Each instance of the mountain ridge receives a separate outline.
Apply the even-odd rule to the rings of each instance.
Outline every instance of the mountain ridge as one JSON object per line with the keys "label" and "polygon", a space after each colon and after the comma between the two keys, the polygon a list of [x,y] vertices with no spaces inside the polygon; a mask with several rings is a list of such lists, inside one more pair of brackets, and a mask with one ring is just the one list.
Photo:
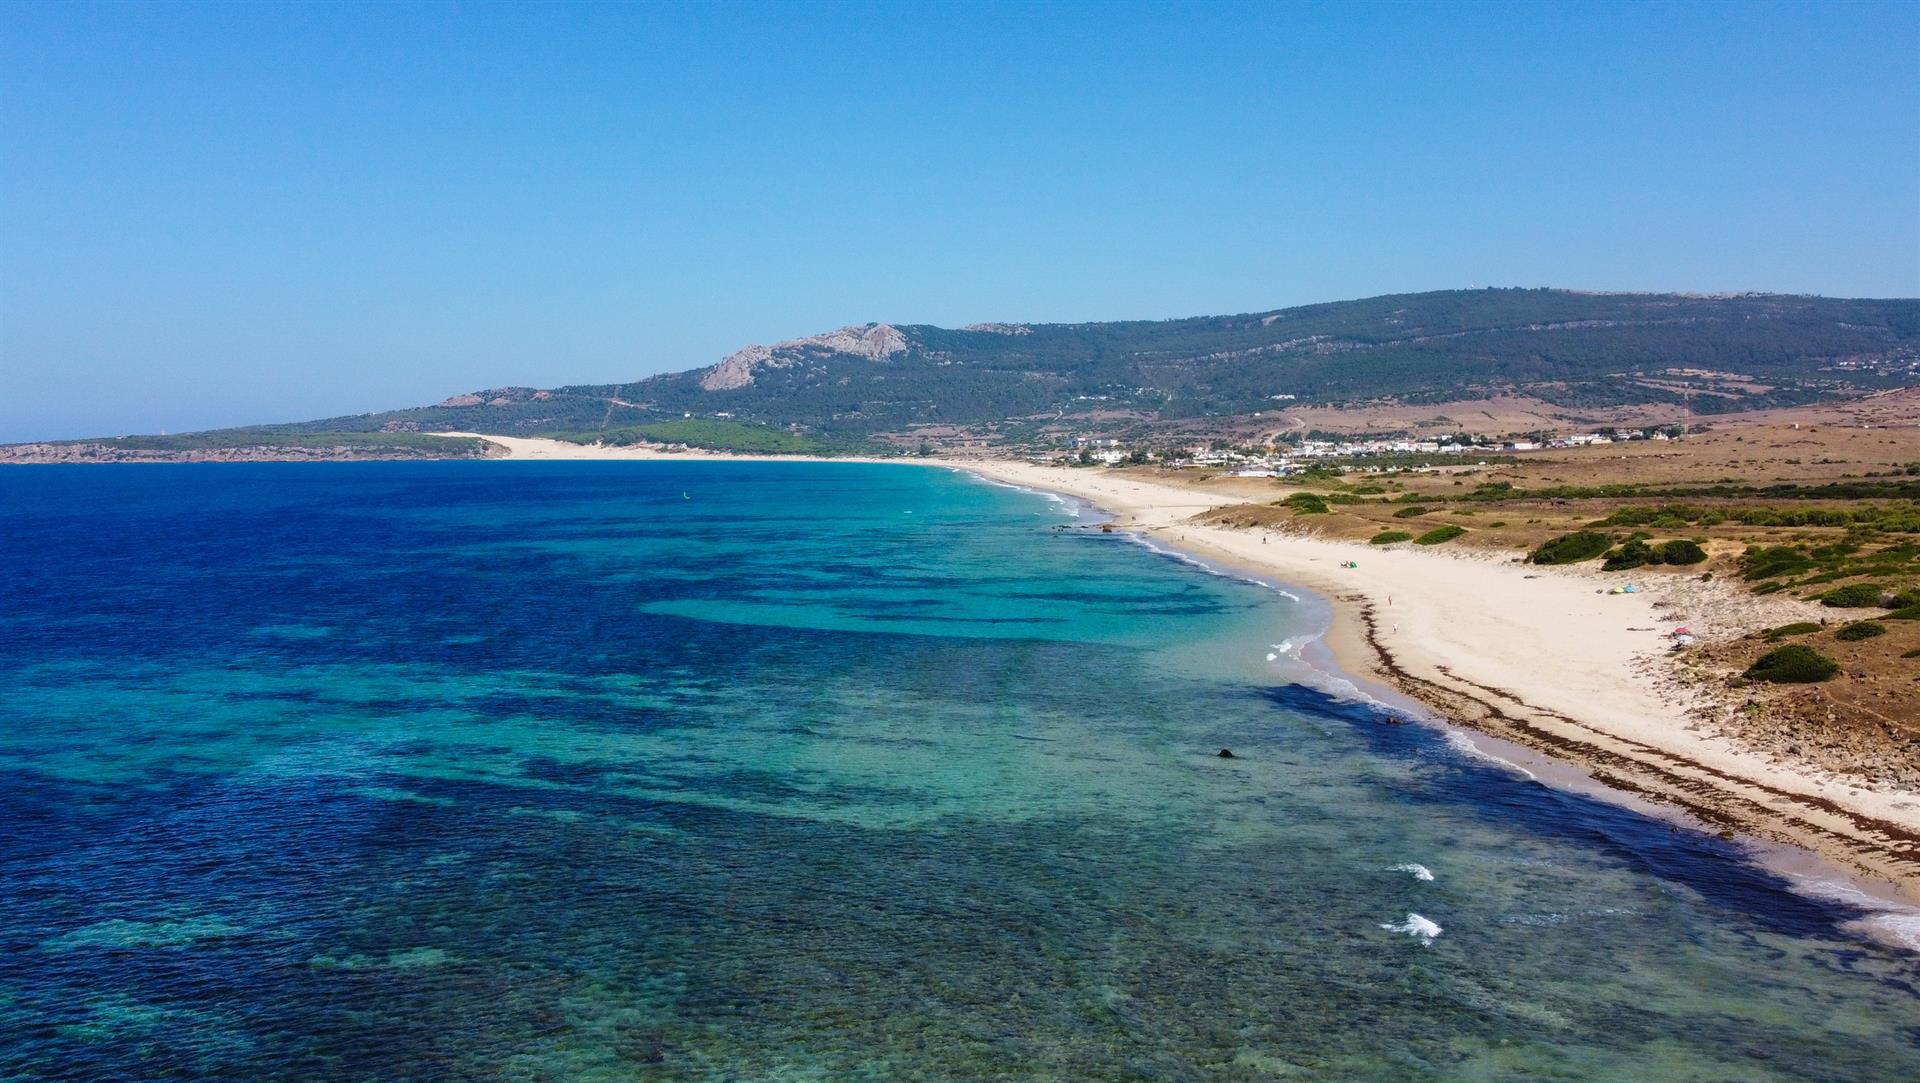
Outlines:
{"label": "mountain ridge", "polygon": [[252,428],[262,434],[482,432],[582,437],[692,419],[800,433],[818,446],[847,448],[925,442],[1045,443],[1068,434],[1122,434],[1131,438],[1232,428],[1277,404],[1329,407],[1372,402],[1435,403],[1520,395],[1571,412],[1649,408],[1705,415],[1842,398],[1920,382],[1920,299],[1831,299],[1810,295],[1629,293],[1543,289],[1482,289],[1386,295],[1233,315],[1069,323],[977,323],[958,328],[877,321],[740,349],[711,364],[619,384],[492,388],[453,395],[436,405]]}

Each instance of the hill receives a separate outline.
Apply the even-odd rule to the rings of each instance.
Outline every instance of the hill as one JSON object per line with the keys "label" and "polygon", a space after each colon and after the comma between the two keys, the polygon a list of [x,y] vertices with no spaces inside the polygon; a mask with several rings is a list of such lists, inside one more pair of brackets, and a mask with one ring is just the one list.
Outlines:
{"label": "hill", "polygon": [[1539,289],[1489,289],[1397,295],[1231,316],[1073,324],[982,324],[953,329],[922,325],[869,324],[739,351],[708,367],[616,385],[492,389],[454,396],[434,406],[260,428],[286,435],[459,431],[635,440],[666,421],[711,420],[697,431],[708,446],[781,446],[763,430],[785,430],[812,451],[967,440],[1014,444],[1087,433],[1141,435],[1230,431],[1259,413],[1327,417],[1325,411],[1391,405],[1403,413],[1439,413],[1445,403],[1526,400],[1532,415],[1582,420],[1657,409],[1667,418],[1806,404],[1920,382],[1920,302],[1754,294],[1719,296],[1593,293]]}

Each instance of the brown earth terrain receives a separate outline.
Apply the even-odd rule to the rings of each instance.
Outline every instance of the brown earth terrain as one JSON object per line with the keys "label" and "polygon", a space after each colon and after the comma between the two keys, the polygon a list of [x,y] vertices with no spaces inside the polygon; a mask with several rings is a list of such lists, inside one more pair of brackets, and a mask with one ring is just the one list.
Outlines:
{"label": "brown earth terrain", "polygon": [[1300,406],[1276,403],[1276,410],[1261,415],[1267,432],[1383,433],[1400,432],[1417,435],[1452,433],[1497,436],[1540,430],[1586,429],[1611,425],[1652,425],[1682,423],[1695,420],[1679,406],[1637,406],[1617,408],[1569,408],[1524,395],[1504,395],[1495,397],[1433,403],[1410,404],[1390,401],[1333,406]]}
{"label": "brown earth terrain", "polygon": [[[1729,515],[1722,522],[1600,527],[1621,538],[1642,532],[1653,546],[1677,537],[1697,541],[1709,555],[1706,562],[1688,566],[1647,565],[1607,575],[1687,601],[1676,613],[1715,611],[1715,626],[1739,631],[1671,656],[1671,680],[1708,693],[1718,708],[1703,713],[1702,722],[1784,758],[1804,760],[1869,781],[1920,785],[1920,623],[1911,609],[1822,604],[1821,595],[1852,582],[1877,587],[1882,603],[1920,589],[1915,502],[1905,498],[1808,499],[1755,491],[1767,486],[1913,481],[1907,471],[1920,461],[1920,389],[1906,389],[1855,402],[1714,418],[1707,430],[1673,442],[1648,441],[1482,456],[1457,466],[1414,472],[1350,472],[1335,478],[1247,479],[1148,469],[1129,472],[1199,485],[1246,501],[1210,512],[1208,520],[1225,526],[1303,531],[1331,538],[1367,540],[1393,530],[1416,536],[1449,525],[1465,531],[1442,545],[1524,557],[1545,541],[1599,524],[1623,510],[1680,503]],[[1776,647],[1798,642],[1837,662],[1833,678],[1809,684],[1768,684],[1742,676],[1751,664]],[[1756,509],[1856,509],[1883,508],[1895,527],[1753,524],[1730,517]],[[1757,581],[1743,577],[1742,556],[1754,547],[1852,550],[1802,574]],[[1526,495],[1538,490],[1634,485],[1628,495]],[[1726,486],[1733,495],[1662,497],[1659,487]],[[1293,493],[1314,493],[1328,502],[1324,515],[1280,503]],[[1486,486],[1512,485],[1513,498],[1463,501],[1462,497]],[[1869,638],[1842,637],[1842,629],[1867,622],[1885,629]],[[1812,628],[1769,637],[1766,631],[1796,624]],[[1724,590],[1727,580],[1745,583],[1751,590]],[[1705,580],[1715,589],[1687,589]]]}

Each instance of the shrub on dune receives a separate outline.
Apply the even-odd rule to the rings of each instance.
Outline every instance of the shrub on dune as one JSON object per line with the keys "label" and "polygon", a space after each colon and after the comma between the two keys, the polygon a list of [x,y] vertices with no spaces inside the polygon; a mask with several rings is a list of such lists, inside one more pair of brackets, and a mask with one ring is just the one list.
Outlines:
{"label": "shrub on dune", "polygon": [[1325,499],[1318,495],[1304,492],[1290,495],[1281,503],[1294,510],[1296,514],[1327,514],[1329,509]]}
{"label": "shrub on dune", "polygon": [[1629,540],[1607,554],[1602,566],[1607,571],[1624,570],[1642,566],[1656,561],[1657,555],[1653,549],[1640,540]]}
{"label": "shrub on dune", "polygon": [[1802,644],[1791,644],[1776,649],[1763,656],[1744,672],[1749,679],[1780,683],[1815,683],[1827,680],[1838,672],[1839,666],[1833,659]]}
{"label": "shrub on dune", "polygon": [[1820,595],[1819,600],[1826,606],[1844,608],[1861,608],[1879,605],[1882,595],[1881,588],[1874,584],[1856,583],[1835,588]]}
{"label": "shrub on dune", "polygon": [[1535,564],[1561,564],[1576,563],[1597,557],[1606,552],[1612,545],[1612,536],[1598,531],[1581,531],[1548,540],[1535,549],[1528,559]]}
{"label": "shrub on dune", "polygon": [[1659,550],[1659,556],[1662,563],[1670,565],[1690,565],[1703,562],[1708,559],[1708,555],[1702,547],[1693,541],[1685,539],[1677,539],[1665,543]]}

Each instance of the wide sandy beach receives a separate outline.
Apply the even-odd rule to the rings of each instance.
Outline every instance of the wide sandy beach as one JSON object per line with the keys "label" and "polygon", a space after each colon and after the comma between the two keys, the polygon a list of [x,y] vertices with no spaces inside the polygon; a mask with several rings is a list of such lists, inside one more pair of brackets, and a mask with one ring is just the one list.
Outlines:
{"label": "wide sandy beach", "polygon": [[[1327,643],[1341,667],[1429,704],[1440,716],[1574,765],[1607,787],[1683,810],[1710,827],[1809,849],[1898,896],[1920,902],[1920,794],[1833,775],[1744,747],[1724,724],[1730,711],[1681,680],[1665,634],[1681,624],[1707,639],[1744,634],[1756,623],[1750,596],[1733,584],[1659,573],[1636,581],[1636,594],[1604,594],[1620,577],[1524,564],[1515,557],[1329,540],[1303,533],[1234,529],[1195,522],[1194,517],[1243,498],[1115,472],[998,460],[889,460],[954,467],[1007,483],[1074,496],[1113,514],[1115,524],[1192,554],[1319,592],[1334,603]],[[599,448],[543,440],[487,436],[517,459],[686,459],[700,454],[645,448]]]}

